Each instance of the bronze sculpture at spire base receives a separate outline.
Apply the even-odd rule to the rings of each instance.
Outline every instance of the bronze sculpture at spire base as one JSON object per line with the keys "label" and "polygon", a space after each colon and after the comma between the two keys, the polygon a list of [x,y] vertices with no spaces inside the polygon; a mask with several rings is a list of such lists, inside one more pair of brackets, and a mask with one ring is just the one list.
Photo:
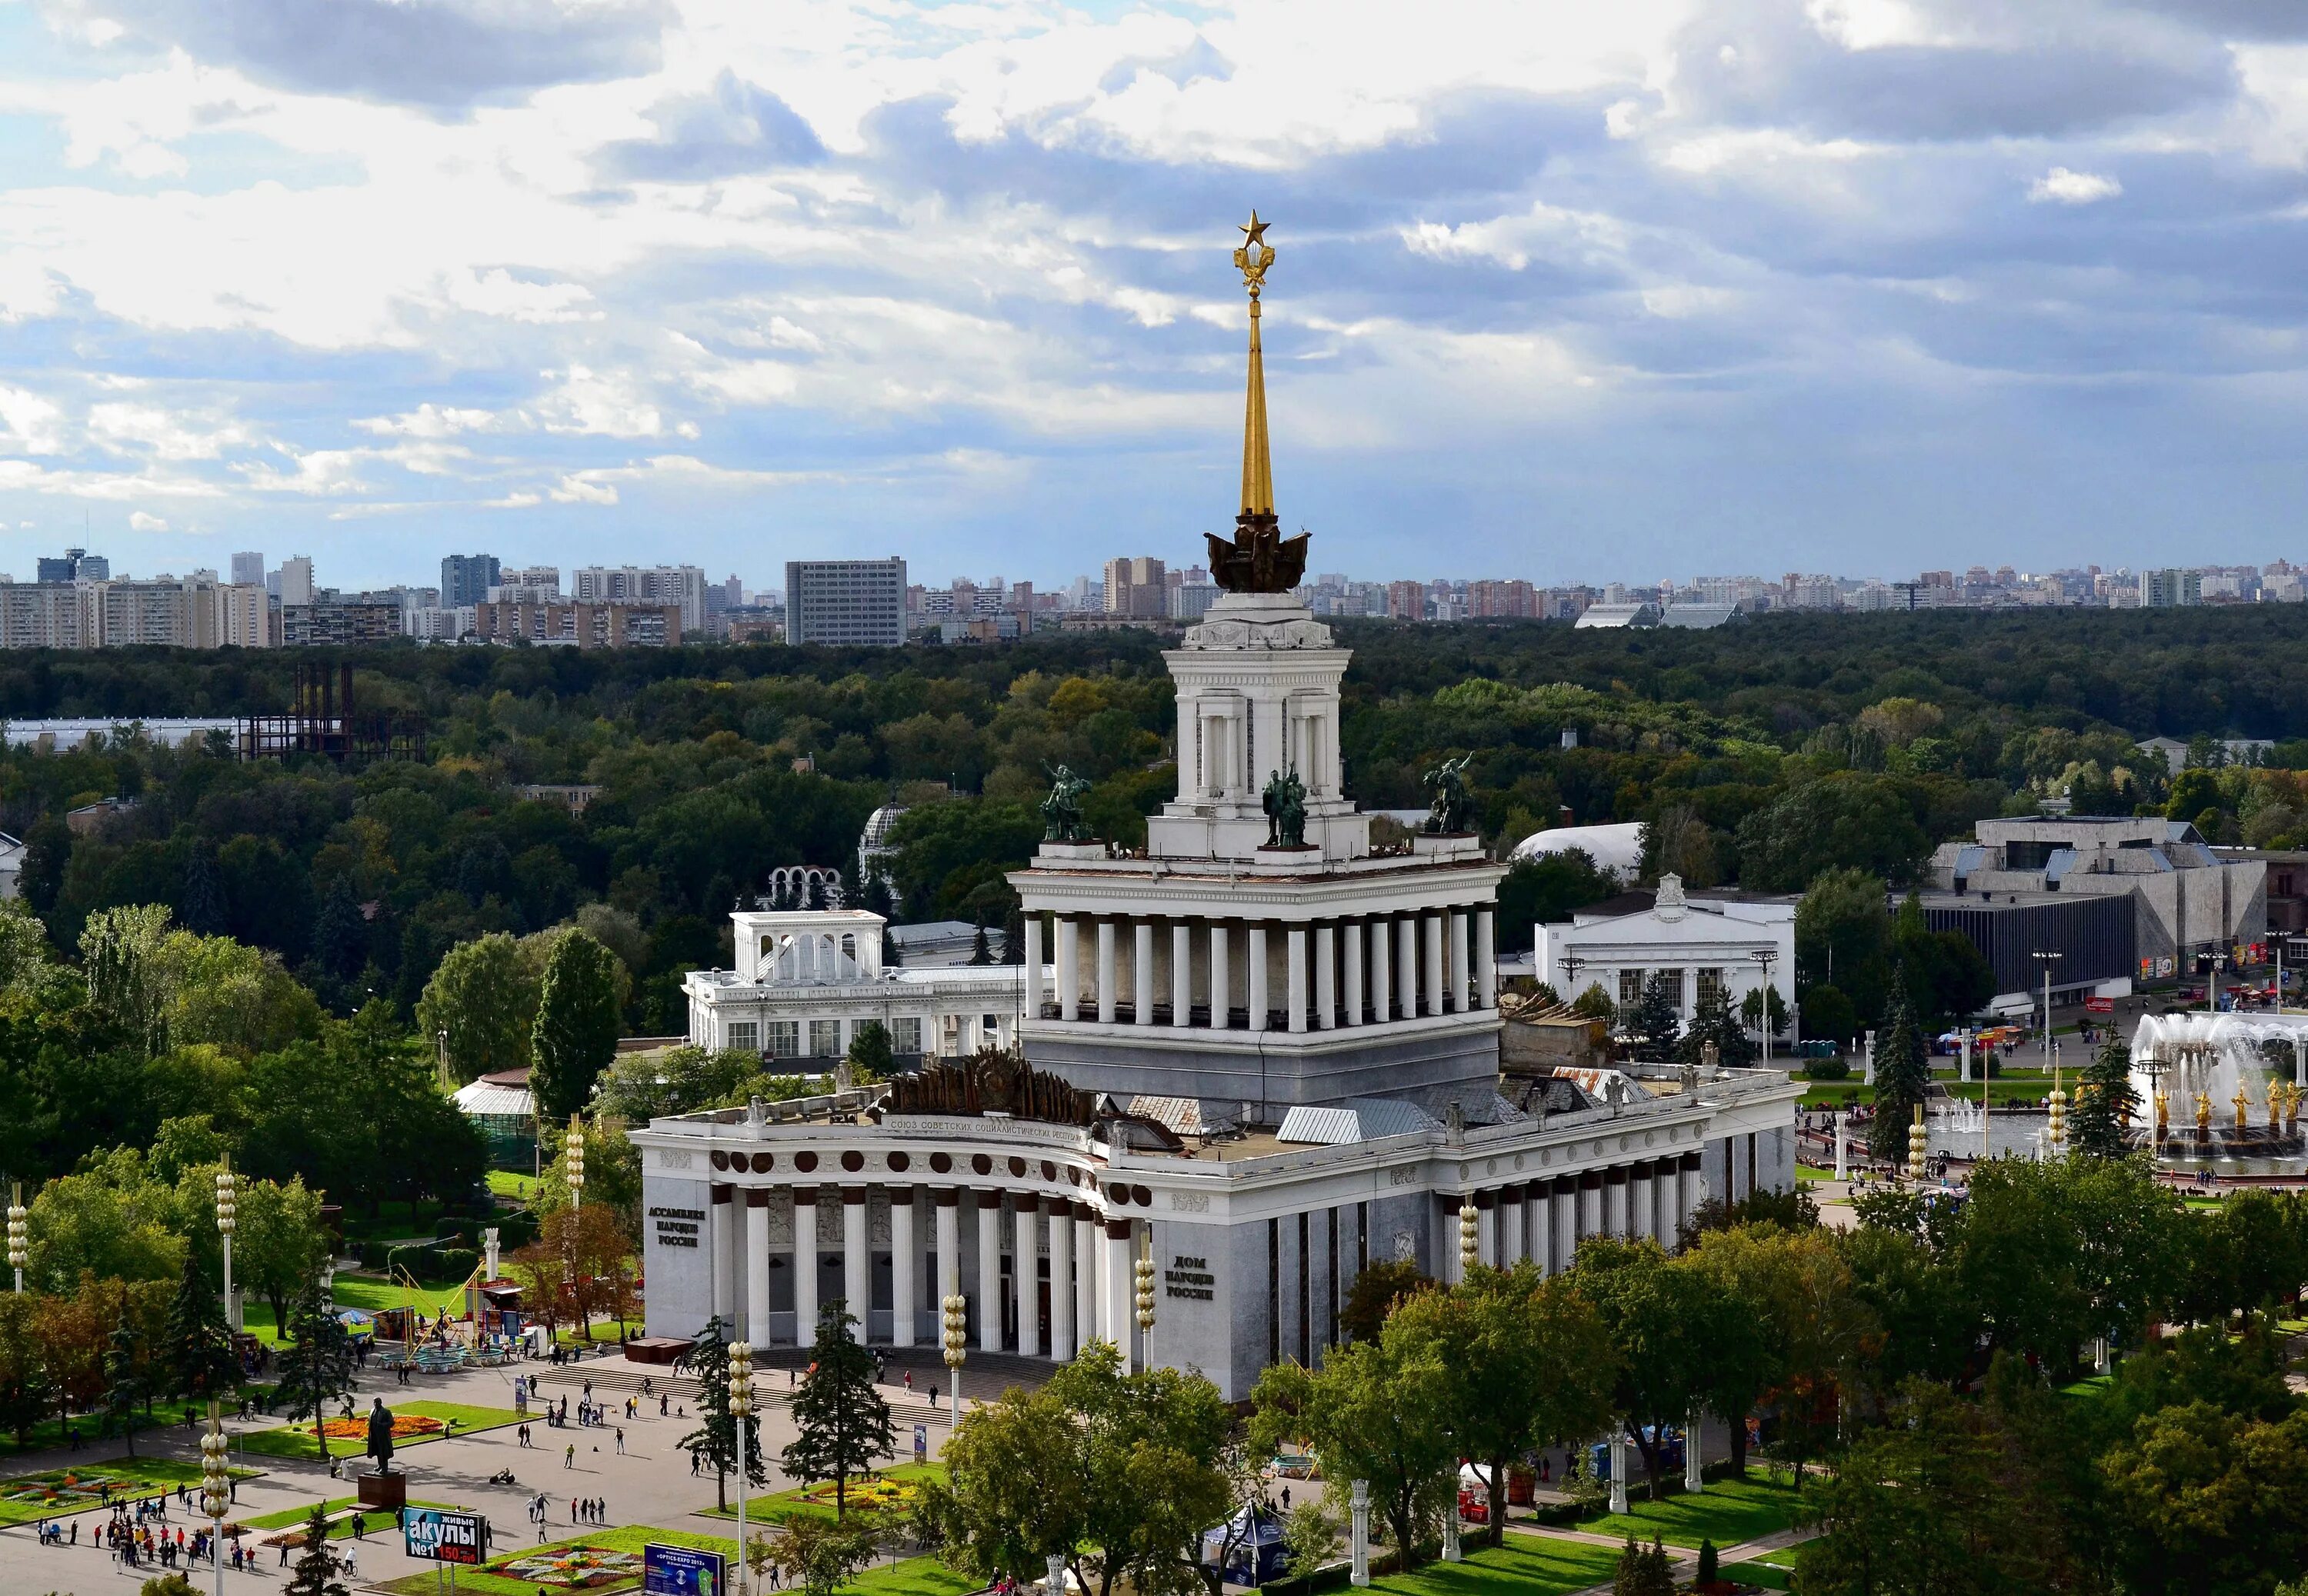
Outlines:
{"label": "bronze sculpture at spire base", "polygon": [[1306,533],[1282,539],[1274,509],[1263,378],[1261,296],[1265,273],[1276,259],[1276,251],[1263,242],[1267,226],[1253,210],[1244,246],[1234,251],[1234,262],[1242,272],[1249,300],[1250,324],[1241,508],[1233,541],[1206,533],[1213,583],[1227,593],[1273,594],[1289,591],[1303,580],[1310,539]]}

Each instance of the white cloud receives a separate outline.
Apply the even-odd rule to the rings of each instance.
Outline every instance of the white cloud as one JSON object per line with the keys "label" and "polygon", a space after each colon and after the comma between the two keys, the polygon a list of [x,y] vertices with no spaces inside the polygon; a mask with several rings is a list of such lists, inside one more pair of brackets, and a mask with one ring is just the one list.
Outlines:
{"label": "white cloud", "polygon": [[131,512],[129,525],[133,530],[147,532],[166,531],[168,528],[168,523],[165,519],[154,516],[142,511]]}
{"label": "white cloud", "polygon": [[60,408],[48,399],[27,390],[0,385],[0,454],[54,455],[63,450]]}
{"label": "white cloud", "polygon": [[2080,206],[2120,196],[2123,191],[2119,180],[2108,176],[2071,170],[2056,165],[2030,185],[2028,197],[2032,203],[2052,202],[2071,206]]}

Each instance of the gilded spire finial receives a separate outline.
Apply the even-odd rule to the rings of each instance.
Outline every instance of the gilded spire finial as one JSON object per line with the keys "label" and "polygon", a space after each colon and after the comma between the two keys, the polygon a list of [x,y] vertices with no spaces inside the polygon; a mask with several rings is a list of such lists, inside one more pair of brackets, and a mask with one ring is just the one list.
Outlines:
{"label": "gilded spire finial", "polygon": [[1276,593],[1287,592],[1302,578],[1309,543],[1305,533],[1286,540],[1279,536],[1275,515],[1261,334],[1262,295],[1265,274],[1276,259],[1276,250],[1263,240],[1270,225],[1253,210],[1248,223],[1241,226],[1245,243],[1232,253],[1248,294],[1250,320],[1241,503],[1236,536],[1230,541],[1208,534],[1213,579],[1227,592]]}

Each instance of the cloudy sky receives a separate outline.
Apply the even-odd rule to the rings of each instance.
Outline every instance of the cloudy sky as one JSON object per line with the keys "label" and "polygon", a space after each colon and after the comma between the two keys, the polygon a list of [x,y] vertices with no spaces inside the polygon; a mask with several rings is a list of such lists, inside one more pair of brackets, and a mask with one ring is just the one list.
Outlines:
{"label": "cloudy sky", "polygon": [[1142,5],[796,0],[0,0],[0,570],[86,534],[122,570],[185,570],[245,548],[314,554],[323,583],[424,581],[448,549],[487,549],[512,562],[685,560],[771,585],[788,557],[901,553],[924,577],[1067,578],[1116,553],[1184,557],[1235,509],[1244,314],[1228,253],[1253,204],[1273,222],[1267,333],[1279,512],[1316,533],[1316,566],[1371,577],[1508,574],[1600,581],[1725,572],[2307,558],[2308,8],[2295,0],[1538,0]]}

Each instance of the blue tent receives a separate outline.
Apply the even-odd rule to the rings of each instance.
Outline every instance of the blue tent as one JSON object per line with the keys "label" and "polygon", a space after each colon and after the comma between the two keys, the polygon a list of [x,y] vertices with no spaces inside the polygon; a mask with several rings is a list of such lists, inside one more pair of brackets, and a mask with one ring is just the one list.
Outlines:
{"label": "blue tent", "polygon": [[1282,1545],[1283,1533],[1280,1517],[1271,1513],[1257,1513],[1253,1506],[1245,1506],[1222,1525],[1207,1530],[1202,1536],[1201,1556],[1205,1565],[1217,1562],[1224,1548],[1227,1560],[1224,1576],[1229,1583],[1262,1586],[1280,1573],[1286,1559]]}

